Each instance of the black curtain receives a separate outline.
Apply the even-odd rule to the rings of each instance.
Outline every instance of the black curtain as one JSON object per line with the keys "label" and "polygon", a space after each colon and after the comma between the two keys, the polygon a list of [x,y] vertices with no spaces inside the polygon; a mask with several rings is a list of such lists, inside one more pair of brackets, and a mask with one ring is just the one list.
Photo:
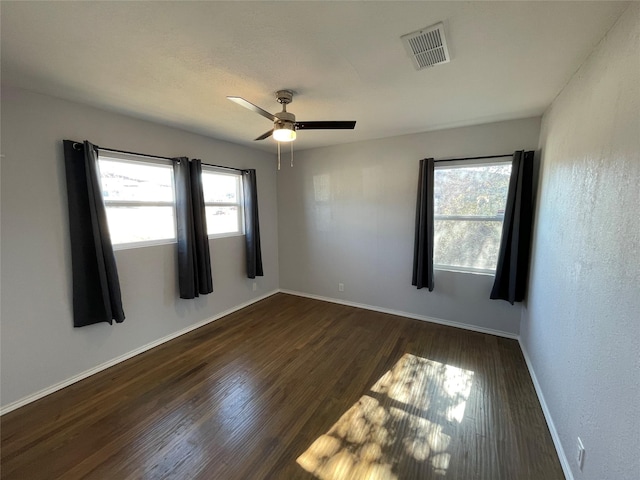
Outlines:
{"label": "black curtain", "polygon": [[490,295],[490,299],[502,299],[511,303],[523,301],[525,295],[528,272],[532,225],[533,209],[533,195],[534,151],[515,151],[512,162],[512,169],[507,198],[499,255],[494,284]]}
{"label": "black curtain", "polygon": [[427,287],[430,292],[434,289],[433,266],[434,218],[434,158],[420,160],[417,199],[414,252],[412,285],[414,285],[419,289]]}
{"label": "black curtain", "polygon": [[185,157],[173,158],[176,199],[178,257],[178,271],[180,298],[189,299],[213,292],[213,286],[210,256],[206,222],[204,199],[201,176],[202,169],[200,160],[196,159],[190,161]]}
{"label": "black curtain", "polygon": [[118,274],[112,245],[110,237],[100,181],[96,148],[86,140],[83,144],[68,140],[63,140],[67,186],[72,263],[72,276],[74,328],[102,322],[121,323],[125,318],[122,305]]}
{"label": "black curtain", "polygon": [[258,276],[263,276],[263,272],[260,237],[256,173],[254,169],[244,170],[242,175],[243,181],[244,207],[247,275],[249,279]]}

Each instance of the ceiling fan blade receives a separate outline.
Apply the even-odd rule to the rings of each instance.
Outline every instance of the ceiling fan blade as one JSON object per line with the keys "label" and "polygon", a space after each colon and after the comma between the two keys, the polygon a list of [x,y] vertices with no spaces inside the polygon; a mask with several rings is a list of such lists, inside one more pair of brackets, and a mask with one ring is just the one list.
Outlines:
{"label": "ceiling fan blade", "polygon": [[268,119],[272,121],[276,121],[276,117],[272,114],[240,97],[232,96],[227,96],[228,99],[254,112],[259,114]]}
{"label": "ceiling fan blade", "polygon": [[260,136],[254,139],[254,141],[261,140],[263,140],[269,137],[273,134],[273,129],[271,130],[266,132]]}
{"label": "ceiling fan blade", "polygon": [[296,129],[299,130],[324,129],[354,129],[355,127],[356,121],[300,121],[296,123]]}

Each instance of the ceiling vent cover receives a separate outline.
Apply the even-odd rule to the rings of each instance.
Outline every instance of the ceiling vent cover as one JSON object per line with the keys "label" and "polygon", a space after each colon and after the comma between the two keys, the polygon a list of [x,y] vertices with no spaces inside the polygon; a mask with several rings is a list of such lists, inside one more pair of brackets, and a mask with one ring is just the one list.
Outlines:
{"label": "ceiling vent cover", "polygon": [[401,37],[408,54],[412,61],[416,70],[419,70],[436,65],[450,62],[450,56],[447,47],[444,31],[444,26],[441,22],[437,24],[405,35]]}

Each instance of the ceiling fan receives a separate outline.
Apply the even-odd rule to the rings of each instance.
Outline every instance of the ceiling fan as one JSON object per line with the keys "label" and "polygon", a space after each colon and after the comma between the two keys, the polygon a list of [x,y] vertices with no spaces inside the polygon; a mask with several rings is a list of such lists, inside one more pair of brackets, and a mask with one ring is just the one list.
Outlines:
{"label": "ceiling fan", "polygon": [[276,92],[276,99],[282,106],[282,111],[276,114],[272,114],[261,108],[240,97],[232,96],[226,97],[230,100],[274,122],[274,127],[254,140],[262,140],[272,136],[277,142],[290,142],[296,139],[296,130],[303,130],[328,129],[354,129],[356,121],[296,121],[294,114],[287,112],[286,107],[293,99],[294,92],[287,90],[280,90]]}

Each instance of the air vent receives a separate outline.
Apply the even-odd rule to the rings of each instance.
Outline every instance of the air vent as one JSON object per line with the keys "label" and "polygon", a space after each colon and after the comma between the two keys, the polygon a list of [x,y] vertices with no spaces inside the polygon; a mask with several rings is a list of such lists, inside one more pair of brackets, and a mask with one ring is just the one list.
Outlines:
{"label": "air vent", "polygon": [[408,54],[412,61],[416,70],[419,70],[439,64],[448,63],[450,59],[444,32],[444,26],[441,22],[437,24],[403,36],[401,38],[404,44]]}

